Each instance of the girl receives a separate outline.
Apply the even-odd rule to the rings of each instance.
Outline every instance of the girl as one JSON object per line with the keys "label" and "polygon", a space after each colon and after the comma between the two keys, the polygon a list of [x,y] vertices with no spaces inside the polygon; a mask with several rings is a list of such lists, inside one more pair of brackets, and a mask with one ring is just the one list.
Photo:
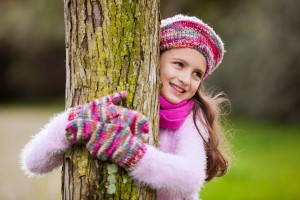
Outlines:
{"label": "girl", "polygon": [[126,92],[116,93],[70,109],[54,117],[25,147],[21,155],[22,168],[28,175],[37,175],[46,173],[61,165],[63,161],[63,153],[73,144],[83,143],[93,156],[99,159],[113,162],[126,169],[132,178],[157,190],[157,199],[164,200],[188,199],[193,200],[198,199],[198,195],[203,184],[217,176],[222,176],[226,173],[228,166],[228,158],[223,152],[220,145],[222,133],[219,121],[220,105],[225,99],[218,97],[212,97],[205,95],[201,88],[202,81],[218,67],[222,61],[224,50],[224,46],[222,41],[212,28],[197,18],[181,15],[177,15],[162,21],[160,47],[161,51],[160,64],[160,75],[161,87],[159,99],[160,103],[160,130],[159,137],[160,145],[159,149],[143,142],[143,137],[148,131],[148,123],[146,119],[141,113],[114,105],[116,103],[126,96]]}

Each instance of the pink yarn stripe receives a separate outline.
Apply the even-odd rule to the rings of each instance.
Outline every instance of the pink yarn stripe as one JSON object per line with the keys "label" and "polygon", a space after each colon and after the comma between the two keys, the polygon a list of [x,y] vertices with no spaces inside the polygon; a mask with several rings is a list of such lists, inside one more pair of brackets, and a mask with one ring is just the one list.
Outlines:
{"label": "pink yarn stripe", "polygon": [[91,131],[90,130],[91,126],[91,122],[88,122],[84,123],[84,130],[83,131],[85,136],[85,140],[89,140],[89,139],[91,135],[90,136]]}
{"label": "pink yarn stripe", "polygon": [[136,115],[133,115],[133,117],[130,127],[131,132],[133,133],[135,129],[136,119],[137,121]]}
{"label": "pink yarn stripe", "polygon": [[107,136],[103,130],[102,132],[103,126],[102,124],[101,127],[102,125],[100,133],[98,134],[100,134],[100,138],[97,142],[93,149],[93,151],[92,155],[95,156],[96,156],[96,155],[100,148],[102,143],[104,142],[102,141],[106,138],[104,137]]}
{"label": "pink yarn stripe", "polygon": [[71,127],[74,140],[74,142],[72,143],[77,143],[77,130],[75,130],[73,124],[72,127]]}
{"label": "pink yarn stripe", "polygon": [[73,138],[73,143],[76,143],[77,141],[77,129],[75,129],[74,122],[75,121],[71,122],[72,123],[68,124],[65,130],[68,132],[66,133],[70,133],[71,131],[71,134],[67,134],[70,135],[72,134]]}
{"label": "pink yarn stripe", "polygon": [[[128,158],[129,157],[132,155],[127,154],[127,156],[126,156],[121,160],[116,163],[118,165],[120,165],[125,162]],[[134,143],[134,137],[131,137],[130,140],[129,145],[127,149],[129,152]]]}
{"label": "pink yarn stripe", "polygon": [[95,102],[96,101],[92,101],[92,113],[94,117],[94,118],[96,121],[100,121],[97,110],[97,106]]}
{"label": "pink yarn stripe", "polygon": [[116,138],[111,144],[108,149],[107,148],[106,154],[108,157],[112,157],[112,155],[116,149],[118,144],[119,144],[120,138]]}
{"label": "pink yarn stripe", "polygon": [[[112,157],[112,155],[116,149],[119,143],[120,139],[120,137],[119,137],[115,138],[115,139],[108,148],[106,152],[106,154],[108,157]],[[121,133],[119,132],[123,129],[122,128],[120,125],[116,125],[114,128],[115,130],[112,129],[112,132],[114,132]],[[122,142],[121,144],[123,144]]]}

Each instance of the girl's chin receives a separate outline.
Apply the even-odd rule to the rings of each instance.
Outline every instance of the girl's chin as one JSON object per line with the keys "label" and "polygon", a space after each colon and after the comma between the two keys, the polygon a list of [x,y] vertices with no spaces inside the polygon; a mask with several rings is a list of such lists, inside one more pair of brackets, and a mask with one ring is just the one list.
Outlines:
{"label": "girl's chin", "polygon": [[176,97],[172,95],[165,95],[167,96],[162,95],[167,101],[173,104],[177,104],[183,102],[181,101],[185,101],[183,99]]}
{"label": "girl's chin", "polygon": [[182,93],[180,93],[173,88],[171,87],[169,88],[163,88],[166,90],[161,90],[160,95],[161,95],[169,102],[173,104],[176,104],[181,103],[181,102],[186,100],[186,95]]}

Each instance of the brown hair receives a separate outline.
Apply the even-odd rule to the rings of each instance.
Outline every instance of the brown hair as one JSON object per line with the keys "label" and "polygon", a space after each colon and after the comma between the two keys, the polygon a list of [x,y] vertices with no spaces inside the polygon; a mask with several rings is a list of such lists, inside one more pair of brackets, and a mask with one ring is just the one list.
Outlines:
{"label": "brown hair", "polygon": [[[226,139],[222,126],[221,117],[224,111],[222,107],[230,104],[224,93],[219,93],[215,95],[211,92],[209,93],[205,91],[203,87],[201,89],[199,86],[199,89],[194,96],[193,117],[194,123],[196,127],[204,142],[207,158],[207,163],[206,174],[207,176],[205,180],[208,181],[216,177],[220,177],[226,174],[229,163],[229,153],[230,148],[229,144]],[[200,131],[196,123],[196,120],[200,120],[201,123],[206,127],[209,134],[208,141]]]}

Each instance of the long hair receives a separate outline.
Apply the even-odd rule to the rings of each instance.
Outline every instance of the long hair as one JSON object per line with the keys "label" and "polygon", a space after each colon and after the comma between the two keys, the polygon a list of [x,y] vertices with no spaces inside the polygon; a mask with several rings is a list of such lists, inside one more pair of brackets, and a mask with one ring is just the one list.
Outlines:
{"label": "long hair", "polygon": [[[203,87],[199,87],[198,91],[196,93],[193,98],[194,102],[193,111],[193,120],[196,127],[203,140],[206,151],[207,161],[206,175],[207,175],[205,180],[208,181],[216,177],[220,177],[226,174],[229,164],[230,146],[225,136],[224,131],[222,127],[221,117],[224,111],[222,106],[230,105],[229,100],[225,97],[224,93],[219,93],[215,95],[211,92],[206,92]],[[209,134],[209,138],[207,141],[198,127],[196,121],[199,120],[206,128]]]}

